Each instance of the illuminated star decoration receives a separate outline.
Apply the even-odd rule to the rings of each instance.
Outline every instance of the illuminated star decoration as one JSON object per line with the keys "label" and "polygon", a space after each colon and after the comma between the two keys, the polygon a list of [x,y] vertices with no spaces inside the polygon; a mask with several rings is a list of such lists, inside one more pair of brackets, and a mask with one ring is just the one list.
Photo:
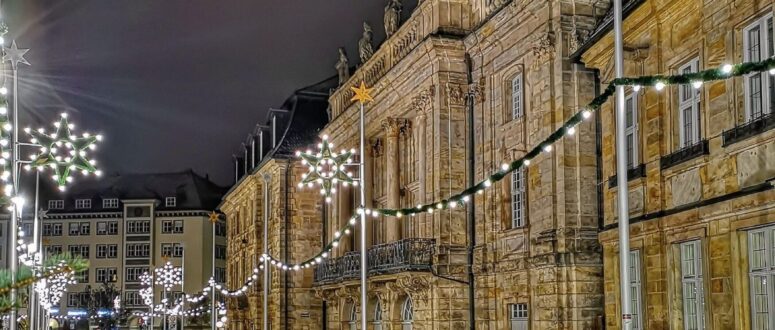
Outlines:
{"label": "illuminated star decoration", "polygon": [[3,61],[6,62],[10,62],[14,71],[18,68],[18,63],[22,63],[27,65],[31,64],[23,57],[30,49],[19,49],[16,44],[14,39],[10,48],[4,46],[4,50]]}
{"label": "illuminated star decoration", "polygon": [[324,135],[322,142],[318,144],[319,152],[313,153],[310,149],[305,152],[297,151],[296,155],[302,158],[302,164],[309,166],[309,172],[302,175],[302,181],[297,185],[300,187],[306,186],[311,187],[318,182],[321,186],[320,194],[324,195],[327,203],[331,201],[331,194],[336,192],[336,184],[340,182],[345,186],[350,184],[357,185],[357,181],[353,180],[351,172],[345,172],[345,166],[352,164],[352,156],[356,151],[353,149],[349,151],[343,150],[338,154],[332,151],[333,145],[328,142],[328,136]]}
{"label": "illuminated star decoration", "polygon": [[351,101],[358,101],[362,105],[369,101],[374,101],[370,94],[373,88],[366,88],[365,82],[361,81],[360,86],[356,87],[350,87],[355,94],[351,99]]}
{"label": "illuminated star decoration", "polygon": [[212,211],[209,215],[209,221],[214,224],[217,223],[220,217],[220,215],[214,211]]}
{"label": "illuminated star decoration", "polygon": [[54,169],[53,179],[57,182],[60,190],[64,190],[66,184],[72,181],[71,172],[79,170],[85,175],[93,173],[98,176],[102,173],[94,167],[96,161],[87,159],[87,149],[96,149],[95,143],[103,138],[99,135],[93,136],[85,132],[81,137],[74,136],[71,131],[75,126],[67,122],[67,114],[63,113],[59,121],[54,123],[56,130],[52,135],[48,135],[43,128],[36,130],[25,129],[26,132],[32,136],[31,142],[40,147],[40,154],[32,156],[31,166],[41,171],[47,166]]}

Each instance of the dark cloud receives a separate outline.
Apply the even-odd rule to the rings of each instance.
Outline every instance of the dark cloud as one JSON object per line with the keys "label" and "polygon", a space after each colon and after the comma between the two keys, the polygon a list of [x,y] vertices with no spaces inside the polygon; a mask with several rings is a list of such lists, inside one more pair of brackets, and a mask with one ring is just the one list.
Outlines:
{"label": "dark cloud", "polygon": [[[32,126],[50,125],[56,113],[67,109],[78,127],[103,133],[106,137],[96,157],[105,172],[150,172],[175,171],[190,167],[201,173],[208,173],[222,185],[230,182],[231,156],[256,122],[264,117],[266,108],[280,105],[293,90],[333,75],[337,47],[346,45],[352,64],[357,62],[356,46],[364,19],[373,24],[377,40],[383,39],[382,22],[384,0],[248,0],[236,1],[200,0],[85,0],[81,1],[7,0],[3,2],[3,15],[10,28],[8,39],[16,38],[20,48],[32,48],[27,57],[33,66],[21,68],[20,101],[25,115],[19,118]],[[413,8],[417,1],[406,1],[406,8]]]}

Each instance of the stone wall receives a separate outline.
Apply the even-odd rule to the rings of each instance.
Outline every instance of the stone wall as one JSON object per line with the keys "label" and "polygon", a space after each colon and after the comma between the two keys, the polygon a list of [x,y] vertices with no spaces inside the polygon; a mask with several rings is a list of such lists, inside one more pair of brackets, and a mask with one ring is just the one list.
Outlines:
{"label": "stone wall", "polygon": [[[669,87],[660,92],[646,87],[637,94],[639,130],[639,158],[646,169],[643,177],[630,178],[629,185],[631,225],[631,248],[640,250],[644,277],[644,329],[683,328],[677,243],[699,239],[702,247],[705,312],[707,327],[715,329],[750,329],[750,300],[748,290],[746,229],[775,223],[772,189],[767,181],[775,177],[775,153],[772,149],[775,131],[766,131],[733,143],[725,143],[724,132],[746,122],[742,77],[703,84],[700,90],[700,138],[707,141],[707,151],[676,165],[666,166],[662,157],[681,151],[679,133],[678,88]],[[700,70],[743,61],[742,29],[753,20],[773,11],[773,1],[750,1],[646,0],[624,22],[625,71],[628,76],[675,73],[689,59],[698,58]],[[615,172],[615,152],[613,102],[608,102],[599,113],[602,129],[602,160],[605,230],[600,236],[604,251],[606,321],[609,327],[619,327],[619,275],[616,188],[607,182]],[[604,84],[612,79],[612,38],[608,34],[582,55],[585,66],[600,70],[600,78]]]}

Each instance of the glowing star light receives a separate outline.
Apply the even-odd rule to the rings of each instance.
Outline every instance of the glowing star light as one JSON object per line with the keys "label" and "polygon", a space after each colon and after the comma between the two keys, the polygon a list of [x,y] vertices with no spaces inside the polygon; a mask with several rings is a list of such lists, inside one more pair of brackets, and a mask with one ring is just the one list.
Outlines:
{"label": "glowing star light", "polygon": [[43,129],[35,130],[24,130],[32,136],[32,142],[40,146],[40,153],[32,159],[31,166],[41,170],[47,166],[53,168],[55,173],[53,177],[62,191],[68,182],[72,181],[71,175],[73,171],[80,170],[83,174],[94,173],[100,176],[100,172],[94,167],[95,162],[87,158],[87,150],[96,148],[96,141],[102,140],[100,135],[93,136],[87,133],[84,134],[80,137],[73,135],[71,131],[74,126],[67,121],[67,115],[63,113],[59,121],[54,124],[56,130],[52,135],[48,135]]}
{"label": "glowing star light", "polygon": [[351,101],[358,101],[362,105],[369,101],[374,101],[370,93],[374,88],[367,88],[364,82],[362,80],[360,86],[356,87],[350,87],[355,94],[351,99]]}
{"label": "glowing star light", "polygon": [[331,201],[331,194],[336,191],[335,185],[341,182],[344,186],[355,183],[350,172],[345,172],[345,167],[351,164],[354,150],[349,151],[343,150],[338,154],[330,149],[334,146],[328,140],[327,136],[323,136],[323,140],[318,146],[321,150],[315,154],[311,151],[303,152],[297,152],[297,156],[302,157],[302,163],[309,166],[309,172],[303,175],[299,187],[306,185],[311,187],[316,183],[321,184],[321,194],[326,197],[326,203]]}

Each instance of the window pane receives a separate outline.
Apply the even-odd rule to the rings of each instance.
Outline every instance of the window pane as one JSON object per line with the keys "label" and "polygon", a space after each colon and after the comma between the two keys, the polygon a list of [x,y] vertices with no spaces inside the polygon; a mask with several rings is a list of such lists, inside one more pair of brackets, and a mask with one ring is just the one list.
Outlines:
{"label": "window pane", "polygon": [[762,96],[761,92],[762,88],[761,84],[762,84],[761,74],[754,74],[748,78],[749,97],[750,111],[751,118],[759,118],[762,114]]}
{"label": "window pane", "polygon": [[765,232],[763,231],[751,232],[749,242],[751,252],[750,261],[750,268],[755,270],[758,269],[762,269],[766,267],[766,261]]}
{"label": "window pane", "polygon": [[752,307],[752,311],[754,320],[754,329],[769,329],[769,314],[767,281],[766,276],[757,276],[755,275],[751,277]]}

